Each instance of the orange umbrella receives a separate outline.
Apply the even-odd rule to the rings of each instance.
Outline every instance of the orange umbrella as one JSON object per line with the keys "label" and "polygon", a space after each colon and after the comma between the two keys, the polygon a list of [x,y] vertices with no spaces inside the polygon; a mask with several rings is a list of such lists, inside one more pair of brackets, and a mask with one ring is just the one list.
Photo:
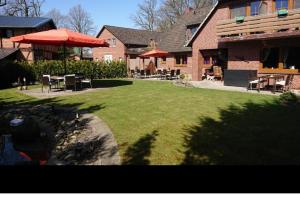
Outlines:
{"label": "orange umbrella", "polygon": [[[14,42],[31,44],[48,45],[63,46],[64,48],[64,58],[67,58],[66,57],[66,46],[71,47],[109,47],[109,44],[105,42],[105,40],[100,39],[90,36],[75,32],[73,32],[67,29],[54,29],[52,30],[51,30],[40,32],[23,35],[10,38],[11,41]],[[65,61],[64,60],[65,74],[66,72],[66,60],[64,59]]]}
{"label": "orange umbrella", "polygon": [[164,57],[168,55],[168,52],[156,49],[154,50],[152,50],[148,52],[141,55],[139,56],[142,57]]}
{"label": "orange umbrella", "polygon": [[105,41],[105,40],[100,39],[90,36],[75,32],[73,32],[67,29],[57,29],[59,30],[53,29],[55,30],[51,30],[40,32],[34,33],[18,36],[10,38],[12,42],[36,44],[47,45],[54,45],[58,46],[63,45],[71,47],[108,47],[109,45]]}

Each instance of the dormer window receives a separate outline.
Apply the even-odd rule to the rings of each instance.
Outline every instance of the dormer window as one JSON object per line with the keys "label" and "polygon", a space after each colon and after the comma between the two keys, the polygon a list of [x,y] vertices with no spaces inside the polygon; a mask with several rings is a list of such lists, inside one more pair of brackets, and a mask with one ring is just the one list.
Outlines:
{"label": "dormer window", "polygon": [[188,41],[196,32],[199,26],[200,25],[189,25],[191,26],[187,26],[186,37],[186,41]]}

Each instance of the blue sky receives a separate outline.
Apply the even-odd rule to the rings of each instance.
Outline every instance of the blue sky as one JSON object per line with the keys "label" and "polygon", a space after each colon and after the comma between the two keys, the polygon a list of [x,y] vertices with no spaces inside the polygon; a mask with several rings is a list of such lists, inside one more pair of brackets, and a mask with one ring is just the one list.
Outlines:
{"label": "blue sky", "polygon": [[76,5],[81,4],[90,14],[97,28],[97,33],[101,27],[106,24],[118,26],[129,27],[135,28],[133,23],[129,17],[136,12],[138,4],[143,2],[143,0],[46,0],[43,8],[43,12],[45,13],[54,8],[59,9],[63,14],[67,14],[70,8]]}

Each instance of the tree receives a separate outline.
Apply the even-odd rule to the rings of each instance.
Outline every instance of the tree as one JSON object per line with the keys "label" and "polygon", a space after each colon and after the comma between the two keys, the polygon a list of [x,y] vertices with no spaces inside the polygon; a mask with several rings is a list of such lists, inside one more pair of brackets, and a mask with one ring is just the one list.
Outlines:
{"label": "tree", "polygon": [[69,28],[76,32],[87,34],[91,34],[93,33],[95,29],[94,27],[94,23],[91,17],[87,11],[80,5],[79,5],[72,7],[69,11],[68,18],[68,22]]}
{"label": "tree", "polygon": [[[72,7],[69,11],[68,20],[68,24],[69,28],[76,32],[82,33],[85,34],[90,34],[94,33],[95,30],[93,21],[91,17],[87,11],[80,5],[79,5]],[[83,56],[83,54],[84,48],[81,48],[80,51],[81,59]]]}
{"label": "tree", "polygon": [[170,29],[176,22],[178,18],[184,14],[186,10],[191,8],[192,9],[205,8],[205,7],[209,8],[216,0],[164,0],[159,10],[159,15],[158,30],[162,31],[166,31]]}
{"label": "tree", "polygon": [[34,17],[38,17],[42,15],[42,7],[45,1],[46,0],[8,0],[6,6],[5,5],[2,9],[2,14],[12,16],[17,16]]}
{"label": "tree", "polygon": [[158,20],[157,4],[157,0],[143,0],[145,1],[141,4],[138,4],[138,9],[137,13],[133,16],[132,15],[132,19],[136,26],[137,26],[143,29],[153,31],[157,28]]}
{"label": "tree", "polygon": [[52,18],[58,29],[59,28],[68,28],[68,17],[62,14],[61,13],[58,9],[53,9],[49,11],[45,16],[45,17]]}

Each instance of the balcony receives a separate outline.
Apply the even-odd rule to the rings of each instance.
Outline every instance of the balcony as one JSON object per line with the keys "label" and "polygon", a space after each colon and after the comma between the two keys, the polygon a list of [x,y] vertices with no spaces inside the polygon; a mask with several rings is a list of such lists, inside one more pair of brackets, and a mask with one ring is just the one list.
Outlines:
{"label": "balcony", "polygon": [[220,42],[229,42],[249,40],[259,40],[276,38],[293,37],[300,37],[300,9],[288,10],[288,14],[284,16],[280,16],[276,13],[265,15],[244,17],[243,21],[238,22],[236,19],[222,20],[217,23],[217,35]]}

